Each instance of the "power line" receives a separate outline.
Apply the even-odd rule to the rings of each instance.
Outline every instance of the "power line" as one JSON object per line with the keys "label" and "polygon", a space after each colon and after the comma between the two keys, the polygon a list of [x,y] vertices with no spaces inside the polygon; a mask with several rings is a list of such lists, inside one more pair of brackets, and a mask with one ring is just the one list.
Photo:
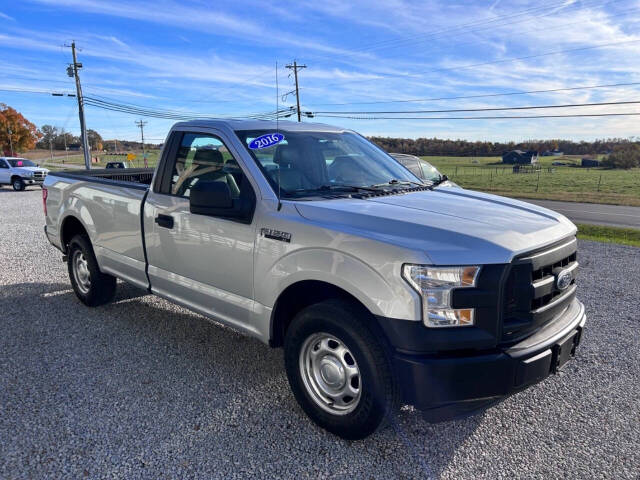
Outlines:
{"label": "power line", "polygon": [[239,117],[259,119],[264,118],[272,118],[276,116],[288,116],[292,114],[291,108],[287,109],[282,109],[275,112],[253,113],[249,113],[238,115],[221,115],[209,114],[176,112],[156,110],[129,106],[125,104],[104,101],[90,97],[85,97],[85,103],[94,107],[133,115],[173,120],[189,120],[206,117],[229,118],[237,118]]}
{"label": "power line", "polygon": [[640,82],[632,82],[628,83],[606,84],[588,86],[559,88],[553,89],[525,91],[523,92],[512,92],[488,94],[484,94],[460,96],[442,97],[414,99],[393,100],[383,101],[361,102],[330,103],[316,104],[311,104],[311,106],[332,106],[355,105],[369,105],[380,104],[403,103],[417,103],[431,101],[469,99],[519,95],[557,92],[603,88],[610,88],[626,86],[635,86],[640,85]]}
{"label": "power line", "polygon": [[501,111],[508,110],[519,110],[540,109],[559,108],[586,107],[595,106],[616,105],[639,104],[640,100],[636,101],[623,101],[605,102],[583,103],[547,105],[527,106],[501,107],[487,107],[463,109],[418,110],[392,111],[319,111],[313,113],[315,114],[402,114],[425,113],[440,113],[463,112]]}
{"label": "power line", "polygon": [[458,70],[474,68],[481,66],[512,62],[515,61],[549,56],[572,52],[583,51],[620,45],[636,43],[640,42],[640,39],[601,44],[583,47],[553,51],[537,54],[483,62],[452,67],[446,67],[430,69],[424,71],[419,74],[390,74],[380,75],[376,78],[361,80],[357,80],[346,82],[336,82],[323,85],[325,88],[330,86],[343,85],[381,80],[387,78],[401,78],[399,79],[416,78],[421,74],[443,71]]}
{"label": "power line", "polygon": [[[570,8],[574,6],[579,5],[581,9],[594,6],[603,6],[611,3],[615,3],[618,0],[612,0],[602,3],[599,1],[585,2],[569,4],[565,1],[556,4],[528,9],[511,15],[499,16],[493,19],[482,20],[440,30],[432,33],[422,34],[416,36],[403,39],[389,40],[389,44],[378,47],[373,46],[364,48],[365,51],[377,50],[398,47],[408,43],[420,43],[428,38],[441,37],[463,30],[463,33],[474,33],[506,26],[511,26],[556,14],[561,9]],[[577,23],[554,25],[554,29],[565,26],[574,25]],[[527,14],[528,17],[518,20],[513,19]],[[482,28],[468,28],[468,27],[488,25]],[[530,15],[538,11],[542,11],[543,13]],[[638,10],[635,8],[628,11]],[[544,11],[550,9],[549,13]]]}
{"label": "power line", "polygon": [[55,96],[62,96],[75,97],[76,95],[75,93],[61,92],[62,91],[44,90],[27,89],[17,88],[0,88],[0,91],[8,92],[21,93],[28,93],[43,94]]}
{"label": "power line", "polygon": [[240,116],[257,117],[261,117],[274,114],[277,112],[251,113],[221,115],[217,114],[190,112],[146,107],[134,104],[90,97],[86,97],[87,102],[91,102],[95,106],[107,106],[134,113],[144,115],[146,114],[151,115],[182,119],[184,118],[189,119],[201,117],[236,117]]}
{"label": "power line", "polygon": [[619,113],[582,114],[552,115],[513,116],[490,116],[458,117],[378,117],[356,116],[322,115],[316,116],[322,118],[340,118],[356,120],[477,120],[500,119],[525,119],[548,118],[568,118],[591,117],[627,116],[640,116],[640,112],[623,112]]}
{"label": "power line", "polygon": [[[353,50],[351,54],[343,55],[343,57],[351,57],[364,52],[376,50],[398,46],[404,43],[419,41],[464,29],[465,33],[479,31],[476,29],[468,29],[471,27],[485,25],[508,20],[504,25],[512,25],[520,22],[514,22],[513,19],[521,16],[530,14],[541,10],[552,9],[552,11],[543,15],[536,15],[536,17],[545,16],[556,12],[564,6],[569,6],[565,0],[561,2],[554,2],[544,5],[530,8],[510,14],[477,20],[434,31],[419,34],[399,39],[393,39],[372,43]],[[335,59],[335,56],[321,56],[315,55],[314,58],[328,58]],[[528,18],[523,21],[528,21]],[[491,27],[495,28],[495,25]]]}

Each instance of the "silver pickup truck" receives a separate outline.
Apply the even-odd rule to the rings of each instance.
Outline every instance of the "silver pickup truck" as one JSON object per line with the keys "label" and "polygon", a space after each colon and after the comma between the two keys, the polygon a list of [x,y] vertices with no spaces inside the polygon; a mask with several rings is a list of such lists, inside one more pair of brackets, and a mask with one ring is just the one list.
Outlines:
{"label": "silver pickup truck", "polygon": [[420,179],[358,133],[321,124],[238,120],[196,120],[176,124],[168,135],[157,168],[50,173],[43,189],[47,237],[67,261],[71,284],[81,302],[94,307],[112,300],[118,278],[257,338],[273,347],[284,347],[285,368],[293,393],[303,410],[319,425],[346,439],[364,438],[386,423],[401,404],[412,404],[435,422],[481,409],[554,373],[575,355],[585,321],[584,307],[576,298],[576,228],[566,217],[534,205],[464,189],[441,187]]}

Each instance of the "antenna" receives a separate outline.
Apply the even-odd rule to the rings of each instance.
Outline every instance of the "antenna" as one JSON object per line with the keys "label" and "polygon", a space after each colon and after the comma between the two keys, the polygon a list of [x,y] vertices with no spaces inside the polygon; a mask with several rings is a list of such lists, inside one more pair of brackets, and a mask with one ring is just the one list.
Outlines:
{"label": "antenna", "polygon": [[[276,133],[279,133],[279,96],[278,73],[278,64],[276,59],[276,68],[275,72],[276,86]],[[278,200],[277,211],[280,211],[282,207],[281,200],[281,169],[279,163],[278,165]]]}

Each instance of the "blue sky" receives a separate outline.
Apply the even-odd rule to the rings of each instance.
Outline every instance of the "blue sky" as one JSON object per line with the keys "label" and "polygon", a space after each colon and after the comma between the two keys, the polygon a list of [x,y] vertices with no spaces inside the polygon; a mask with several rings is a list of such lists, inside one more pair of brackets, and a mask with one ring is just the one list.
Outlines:
{"label": "blue sky", "polygon": [[[367,102],[463,96],[607,84],[640,82],[640,1],[575,0],[534,2],[498,0],[457,2],[391,0],[386,2],[330,0],[308,2],[218,1],[26,0],[7,2],[0,0],[0,101],[12,105],[39,126],[48,123],[79,132],[76,99],[39,94],[2,91],[16,89],[74,91],[75,86],[64,70],[70,61],[70,50],[62,45],[76,39],[83,68],[81,75],[85,95],[157,109],[212,115],[239,115],[276,110],[275,63],[279,64],[280,95],[294,88],[284,65],[294,59],[309,66],[299,74],[303,111],[446,109],[635,100],[640,100],[640,85],[553,93],[407,103],[361,104]],[[368,135],[456,138],[497,141],[554,138],[584,139],[637,136],[640,117],[507,120],[359,120],[324,118],[317,121],[349,127]],[[137,116],[87,107],[87,124],[107,138],[138,139]],[[147,118],[146,137],[160,143],[173,121]],[[570,113],[640,112],[639,105],[575,108]],[[295,99],[290,94],[284,103],[291,106]],[[564,109],[529,114],[570,112]],[[550,55],[539,55],[562,50],[573,51]],[[358,105],[326,105],[351,102]]]}

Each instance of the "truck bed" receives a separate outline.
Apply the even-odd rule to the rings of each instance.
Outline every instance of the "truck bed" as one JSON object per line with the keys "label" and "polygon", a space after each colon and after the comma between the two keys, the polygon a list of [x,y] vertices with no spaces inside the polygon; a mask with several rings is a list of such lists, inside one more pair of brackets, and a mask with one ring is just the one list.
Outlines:
{"label": "truck bed", "polygon": [[154,172],[154,168],[137,168],[117,169],[112,169],[70,170],[51,172],[52,175],[63,178],[68,178],[76,180],[89,181],[99,183],[105,183],[111,185],[121,184],[121,186],[130,188],[147,189],[151,183]]}
{"label": "truck bed", "polygon": [[145,256],[142,225],[142,208],[154,174],[154,169],[144,168],[134,169],[102,169],[52,172],[47,176],[44,186],[47,190],[47,199],[48,213],[46,218],[47,234],[52,243],[62,249],[65,224],[64,218],[68,215],[81,220],[90,238],[101,269],[106,273],[114,274],[142,288],[147,288],[148,284],[145,272]]}

